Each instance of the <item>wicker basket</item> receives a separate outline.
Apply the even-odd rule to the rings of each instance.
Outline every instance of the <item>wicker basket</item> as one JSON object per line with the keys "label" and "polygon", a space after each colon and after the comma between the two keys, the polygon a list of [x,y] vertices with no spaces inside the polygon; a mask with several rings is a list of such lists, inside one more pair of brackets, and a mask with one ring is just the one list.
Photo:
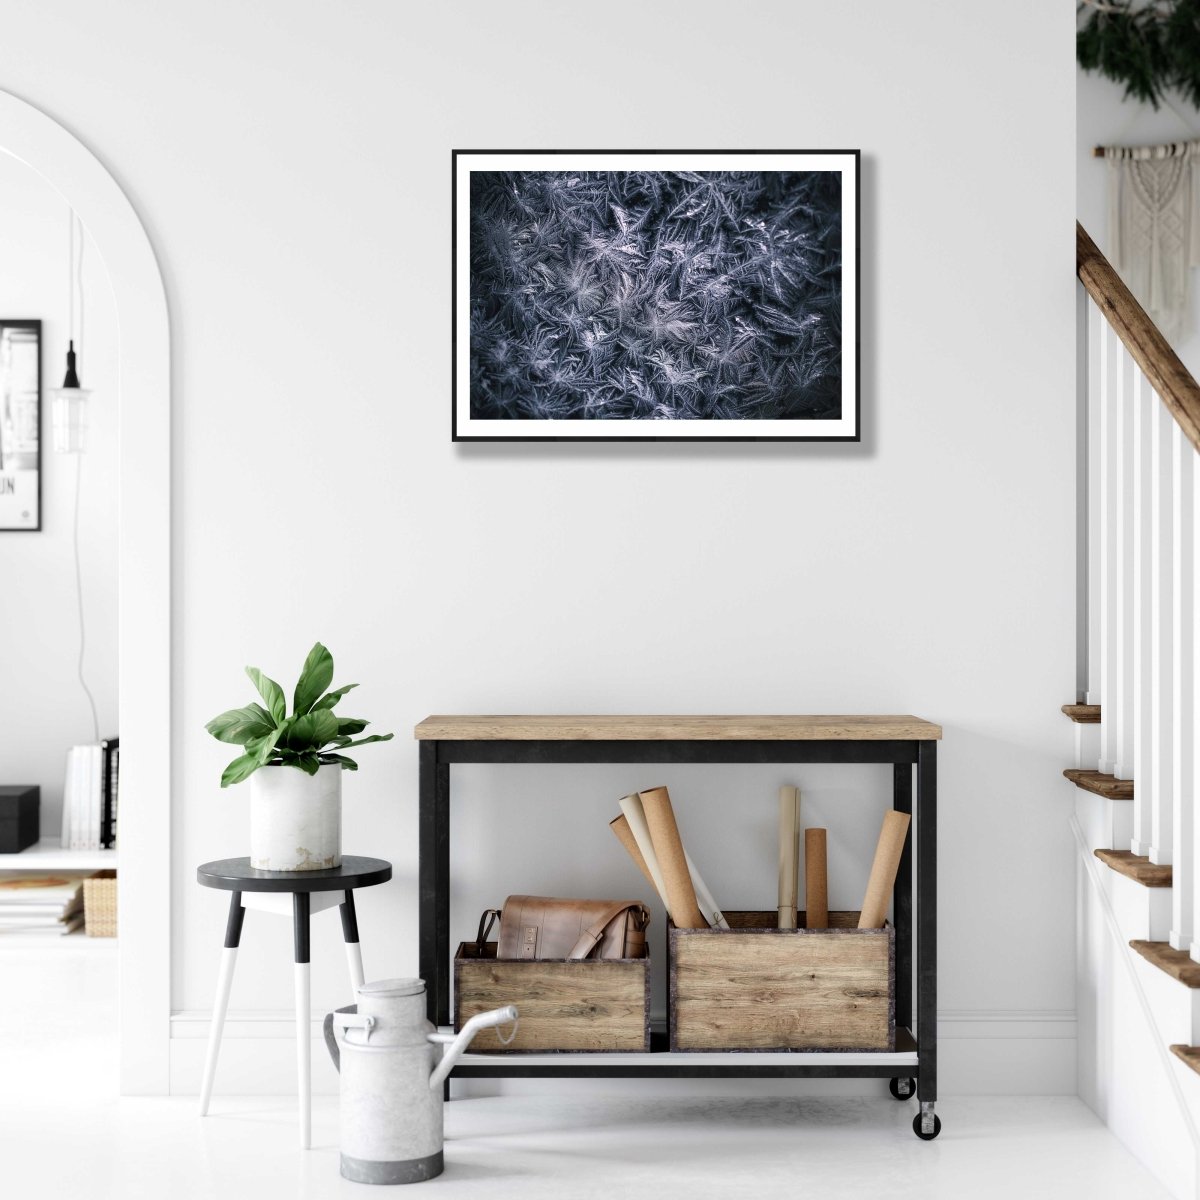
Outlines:
{"label": "wicker basket", "polygon": [[83,881],[85,933],[90,937],[117,937],[117,879],[115,870],[103,870]]}

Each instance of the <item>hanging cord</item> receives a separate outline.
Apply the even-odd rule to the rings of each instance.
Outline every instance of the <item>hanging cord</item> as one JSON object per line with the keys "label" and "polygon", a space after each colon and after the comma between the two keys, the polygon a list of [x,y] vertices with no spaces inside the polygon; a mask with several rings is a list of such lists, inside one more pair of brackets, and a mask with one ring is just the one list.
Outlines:
{"label": "hanging cord", "polygon": [[87,698],[91,713],[95,744],[100,743],[98,716],[94,697],[85,679],[84,668],[86,641],[85,617],[80,549],[80,503],[83,455],[76,454],[76,471],[73,534],[73,543],[79,629],[79,650],[77,666],[78,680]]}
{"label": "hanging cord", "polygon": [[[80,520],[83,455],[81,451],[76,453],[76,469],[73,526],[73,549],[79,630],[79,650],[77,664],[78,681],[87,698],[91,713],[95,743],[100,743],[98,715],[95,700],[84,674],[86,643],[85,613],[80,545]],[[78,282],[79,306],[79,348],[76,352],[77,363],[82,362],[82,343],[84,327],[84,305],[83,272],[84,239],[82,225],[75,213],[70,211],[70,255],[69,278],[70,312],[70,335],[74,339],[75,291]],[[76,254],[76,234],[78,230],[78,254]]]}
{"label": "hanging cord", "polygon": [[79,323],[76,356],[77,354],[77,371],[82,379],[82,370],[85,328],[85,312],[83,278],[83,266],[85,243],[84,233],[82,223],[78,217],[72,214],[76,223],[77,232],[78,250],[76,277],[79,300],[78,306],[79,312]]}

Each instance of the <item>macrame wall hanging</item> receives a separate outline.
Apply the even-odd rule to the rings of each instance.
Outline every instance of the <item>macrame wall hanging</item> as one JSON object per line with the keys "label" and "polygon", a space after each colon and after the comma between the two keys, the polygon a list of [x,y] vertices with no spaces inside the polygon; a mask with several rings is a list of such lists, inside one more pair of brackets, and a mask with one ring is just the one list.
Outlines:
{"label": "macrame wall hanging", "polygon": [[1187,327],[1190,267],[1200,264],[1200,139],[1146,147],[1103,147],[1109,173],[1109,257],[1136,297],[1169,341],[1179,338]]}

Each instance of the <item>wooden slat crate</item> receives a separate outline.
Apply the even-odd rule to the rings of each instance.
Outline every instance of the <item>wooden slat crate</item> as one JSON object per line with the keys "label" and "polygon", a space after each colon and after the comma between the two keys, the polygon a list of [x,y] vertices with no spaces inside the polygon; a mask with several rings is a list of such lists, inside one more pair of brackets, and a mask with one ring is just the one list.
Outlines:
{"label": "wooden slat crate", "polygon": [[830,929],[777,930],[775,912],[724,912],[732,929],[669,929],[671,1049],[683,1051],[734,1050],[891,1050],[895,1048],[895,929],[857,930],[858,912],[829,912]]}
{"label": "wooden slat crate", "polygon": [[460,943],[454,959],[455,1028],[459,1030],[472,1015],[509,1004],[516,1005],[520,1013],[517,1035],[511,1044],[503,1045],[496,1034],[508,1032],[507,1028],[487,1029],[476,1037],[470,1048],[472,1052],[493,1053],[569,1051],[574,1052],[640,1052],[650,1050],[650,958],[611,960],[497,960],[495,942],[488,942],[479,957],[474,943]]}
{"label": "wooden slat crate", "polygon": [[117,937],[117,875],[113,870],[102,870],[83,880],[85,931],[87,937]]}

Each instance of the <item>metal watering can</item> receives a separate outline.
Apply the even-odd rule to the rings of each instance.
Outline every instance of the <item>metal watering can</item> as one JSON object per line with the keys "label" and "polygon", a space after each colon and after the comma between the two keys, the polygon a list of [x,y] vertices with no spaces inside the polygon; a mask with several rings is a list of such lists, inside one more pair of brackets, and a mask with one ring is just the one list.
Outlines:
{"label": "metal watering can", "polygon": [[356,989],[358,1004],[326,1014],[323,1025],[325,1041],[341,1077],[340,1131],[341,1175],[357,1182],[384,1184],[415,1183],[433,1178],[443,1172],[443,1083],[478,1031],[510,1022],[515,1026],[519,1014],[514,1006],[500,1008],[472,1017],[457,1035],[440,1033],[425,1018],[425,982],[411,978],[367,983]]}

